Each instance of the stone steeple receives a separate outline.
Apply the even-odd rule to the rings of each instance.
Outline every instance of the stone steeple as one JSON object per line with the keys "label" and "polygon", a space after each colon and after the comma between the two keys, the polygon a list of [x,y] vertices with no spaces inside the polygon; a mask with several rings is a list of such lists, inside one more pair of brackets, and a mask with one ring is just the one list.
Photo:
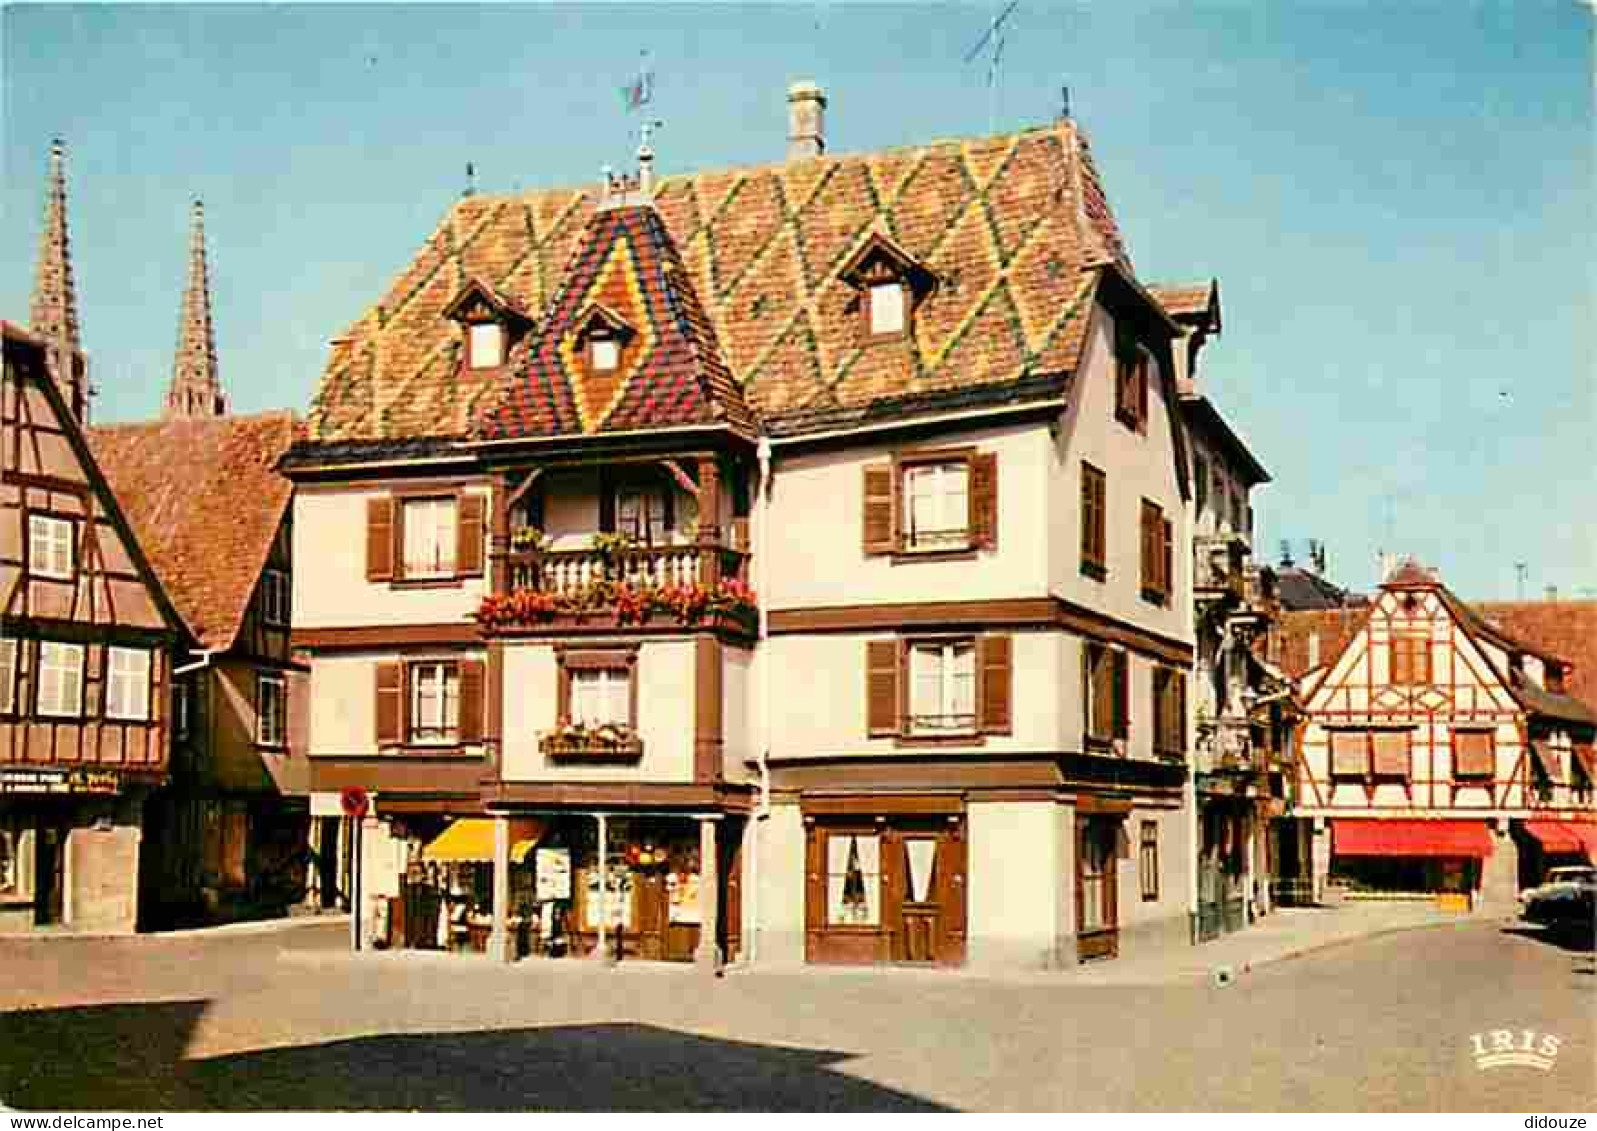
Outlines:
{"label": "stone steeple", "polygon": [[203,204],[197,200],[193,203],[189,256],[188,281],[183,302],[172,380],[167,394],[163,417],[168,418],[201,418],[225,415],[228,409],[227,398],[220,385],[212,319],[204,234]]}
{"label": "stone steeple", "polygon": [[40,243],[29,317],[31,331],[46,341],[48,365],[70,410],[81,423],[87,423],[89,385],[86,358],[82,349],[66,209],[65,146],[58,138],[51,145],[45,224]]}

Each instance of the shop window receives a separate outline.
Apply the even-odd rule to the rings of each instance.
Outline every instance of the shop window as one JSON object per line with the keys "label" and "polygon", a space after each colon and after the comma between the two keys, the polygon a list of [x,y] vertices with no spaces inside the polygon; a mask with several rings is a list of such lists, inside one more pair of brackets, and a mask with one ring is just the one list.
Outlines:
{"label": "shop window", "polygon": [[913,642],[909,647],[909,733],[914,734],[967,733],[975,731],[975,643],[973,639],[958,641]]}
{"label": "shop window", "polygon": [[827,923],[834,926],[877,926],[880,922],[880,839],[872,834],[828,833],[827,841]]}
{"label": "shop window", "polygon": [[1159,895],[1158,824],[1154,821],[1141,821],[1139,852],[1139,875],[1142,899],[1146,902],[1157,901]]}
{"label": "shop window", "polygon": [[0,894],[15,895],[20,891],[21,879],[20,875],[21,869],[18,831],[14,828],[0,823]]}
{"label": "shop window", "polygon": [[406,499],[402,505],[403,539],[403,576],[407,578],[442,578],[454,576],[457,545],[456,500],[451,497]]}
{"label": "shop window", "polygon": [[1078,925],[1078,933],[1105,929],[1113,925],[1110,917],[1109,900],[1111,879],[1108,873],[1113,866],[1112,839],[1094,825],[1089,825],[1080,839],[1081,857],[1079,878],[1081,921]]}
{"label": "shop window", "polygon": [[74,717],[82,714],[84,645],[42,640],[38,646],[39,669],[38,678],[37,708],[40,715],[60,717]]}
{"label": "shop window", "polygon": [[284,744],[286,736],[286,685],[284,677],[279,674],[259,673],[256,679],[256,741],[259,746],[280,747]]}
{"label": "shop window", "polygon": [[1084,681],[1082,701],[1085,720],[1085,741],[1088,748],[1106,749],[1115,739],[1129,736],[1129,661],[1126,653],[1093,641],[1084,643],[1083,667]]}
{"label": "shop window", "polygon": [[429,661],[409,664],[407,684],[410,691],[408,718],[407,741],[415,745],[450,745],[459,741],[460,693],[460,671],[458,663],[451,661]]}
{"label": "shop window", "polygon": [[1430,640],[1428,635],[1406,633],[1393,636],[1390,643],[1390,683],[1399,686],[1428,685],[1432,681]]}
{"label": "shop window", "polygon": [[116,647],[108,648],[106,703],[106,716],[112,719],[141,721],[149,719],[150,664],[151,656],[150,650]]}
{"label": "shop window", "polygon": [[15,694],[18,664],[18,640],[11,638],[0,638],[0,714],[10,714],[15,712]]}
{"label": "shop window", "polygon": [[1495,769],[1495,731],[1488,729],[1473,730],[1453,729],[1452,734],[1453,758],[1453,774],[1456,779],[1491,779]]}
{"label": "shop window", "polygon": [[69,519],[46,515],[29,515],[29,572],[34,576],[58,579],[72,579],[74,571],[73,538],[75,524]]}

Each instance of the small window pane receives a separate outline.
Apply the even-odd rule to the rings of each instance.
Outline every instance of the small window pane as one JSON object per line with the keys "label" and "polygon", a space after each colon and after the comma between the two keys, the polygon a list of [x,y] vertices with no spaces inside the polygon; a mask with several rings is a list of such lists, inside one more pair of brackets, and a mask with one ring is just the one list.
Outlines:
{"label": "small window pane", "polygon": [[870,325],[872,334],[900,333],[904,328],[905,303],[903,286],[897,282],[873,285],[870,289]]}
{"label": "small window pane", "polygon": [[838,834],[827,834],[827,922],[834,925],[874,926],[880,923],[879,839],[868,834]]}
{"label": "small window pane", "polygon": [[406,578],[452,576],[455,568],[456,536],[455,503],[453,499],[422,499],[407,501],[404,505],[404,571]]}
{"label": "small window pane", "polygon": [[106,717],[127,720],[143,720],[149,717],[150,652],[146,650],[111,647],[108,651],[108,682],[106,704]]}
{"label": "small window pane", "polygon": [[630,684],[626,669],[579,669],[571,673],[571,720],[591,727],[609,724],[630,726]]}
{"label": "small window pane", "polygon": [[940,549],[965,547],[969,540],[969,468],[963,460],[945,463],[913,465],[906,469],[904,489],[908,502],[908,527],[905,546],[910,549]]}
{"label": "small window pane", "polygon": [[503,335],[501,326],[496,323],[480,323],[469,326],[472,368],[485,368],[500,365],[503,360]]}
{"label": "small window pane", "polygon": [[40,715],[77,716],[82,712],[82,675],[84,655],[83,646],[43,640],[39,646],[39,672],[38,707]]}
{"label": "small window pane", "polygon": [[0,712],[9,713],[15,709],[15,689],[17,666],[17,641],[13,639],[0,639]]}
{"label": "small window pane", "polygon": [[257,677],[257,744],[268,746],[280,746],[284,743],[286,698],[284,678],[276,675],[262,675]]}
{"label": "small window pane", "polygon": [[73,570],[73,535],[74,525],[70,520],[42,515],[31,515],[29,523],[29,572],[39,576],[58,578],[71,578]]}
{"label": "small window pane", "polygon": [[591,360],[592,368],[598,371],[608,371],[617,368],[619,361],[619,345],[614,339],[604,338],[596,338],[591,341]]}

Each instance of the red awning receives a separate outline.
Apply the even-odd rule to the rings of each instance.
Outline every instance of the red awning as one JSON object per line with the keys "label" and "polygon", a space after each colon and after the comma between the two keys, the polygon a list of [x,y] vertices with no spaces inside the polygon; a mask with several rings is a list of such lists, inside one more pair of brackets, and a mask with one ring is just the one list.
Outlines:
{"label": "red awning", "polygon": [[1524,831],[1541,845],[1544,852],[1558,854],[1582,853],[1587,851],[1579,826],[1570,821],[1524,821]]}
{"label": "red awning", "polygon": [[1334,855],[1345,856],[1436,857],[1485,857],[1492,853],[1492,840],[1485,823],[1478,821],[1393,819],[1363,819],[1332,821]]}

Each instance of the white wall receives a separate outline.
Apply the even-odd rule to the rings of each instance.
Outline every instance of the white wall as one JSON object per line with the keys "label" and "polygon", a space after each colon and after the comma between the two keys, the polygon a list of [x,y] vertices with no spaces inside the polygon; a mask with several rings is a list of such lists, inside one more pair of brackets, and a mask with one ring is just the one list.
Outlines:
{"label": "white wall", "polygon": [[436,657],[450,659],[473,658],[484,661],[485,652],[418,651],[402,654],[392,651],[321,653],[311,658],[309,750],[313,756],[370,756],[378,752],[376,733],[376,669],[378,664]]}
{"label": "white wall", "polygon": [[504,722],[502,771],[505,781],[610,781],[691,782],[693,778],[695,647],[693,639],[669,638],[643,640],[638,653],[638,731],[644,747],[642,758],[636,763],[587,763],[580,759],[551,760],[539,751],[539,738],[554,728],[557,719],[558,669],[552,643],[507,640],[504,650]]}
{"label": "white wall", "polygon": [[[294,628],[420,624],[465,623],[478,606],[486,590],[486,578],[463,580],[458,586],[417,588],[366,581],[366,545],[367,499],[386,495],[387,491],[320,488],[301,485],[294,494],[292,610]],[[473,484],[468,490],[487,496],[487,484]]]}
{"label": "white wall", "polygon": [[761,737],[755,733],[754,650],[727,646],[723,646],[723,774],[729,781],[744,781],[753,776],[745,763],[758,758]]}
{"label": "white wall", "polygon": [[[1047,591],[1046,546],[1036,535],[1047,514],[1048,467],[1052,457],[1046,426],[1036,423],[940,436],[914,445],[879,443],[793,456],[778,450],[766,545],[753,548],[764,556],[761,598],[773,609],[1038,596]],[[890,461],[893,452],[967,445],[997,454],[998,530],[996,550],[979,552],[976,560],[893,562],[891,556],[863,554],[863,467]]]}
{"label": "white wall", "polygon": [[[1048,576],[1051,590],[1063,598],[1140,627],[1178,639],[1188,638],[1190,611],[1190,563],[1187,509],[1179,491],[1169,405],[1165,402],[1162,382],[1150,381],[1149,412],[1145,433],[1136,433],[1114,418],[1114,321],[1107,311],[1096,306],[1081,365],[1070,387],[1069,403],[1062,416],[1056,456],[1050,460],[1052,482],[1047,516]],[[1160,505],[1172,525],[1174,577],[1169,605],[1158,606],[1141,598],[1140,507],[1144,497]],[[1102,583],[1080,573],[1080,504],[1082,460],[1106,473],[1106,536],[1107,578]]]}
{"label": "white wall", "polygon": [[973,967],[1043,968],[1055,964],[1058,944],[1060,878],[1067,863],[1060,842],[1060,807],[1052,802],[974,802],[968,806],[967,934],[967,964]]}
{"label": "white wall", "polygon": [[[795,804],[773,805],[769,817],[759,822],[758,833],[759,874],[758,913],[761,924],[758,952],[760,962],[791,963],[803,961],[804,951],[806,842],[800,807]],[[744,906],[752,916],[751,888],[745,893]]]}

